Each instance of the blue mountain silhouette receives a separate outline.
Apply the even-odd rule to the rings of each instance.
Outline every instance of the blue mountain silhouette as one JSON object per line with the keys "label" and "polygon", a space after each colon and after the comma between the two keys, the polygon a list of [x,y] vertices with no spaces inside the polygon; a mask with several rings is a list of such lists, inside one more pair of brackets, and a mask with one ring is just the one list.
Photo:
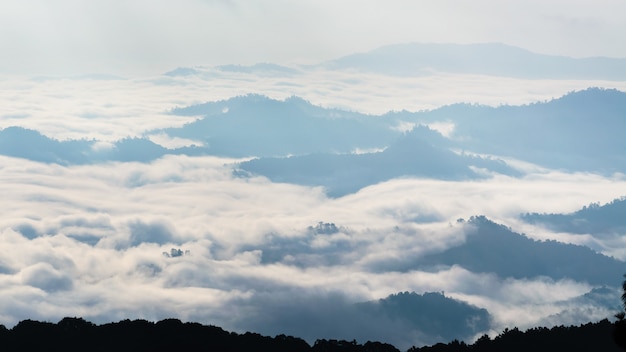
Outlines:
{"label": "blue mountain silhouette", "polygon": [[457,339],[462,340],[468,339],[479,333],[486,331],[490,328],[490,315],[486,309],[476,307],[465,302],[446,297],[444,293],[434,292],[428,292],[421,294],[413,292],[400,292],[376,301],[370,301],[356,304],[357,309],[374,319],[380,321],[385,319],[400,320],[406,322],[413,329],[436,341]]}
{"label": "blue mountain silhouette", "polygon": [[[199,116],[197,120],[182,127],[149,132],[202,141],[205,146],[167,149],[145,138],[127,138],[116,142],[108,149],[94,148],[95,140],[56,140],[25,128],[11,127],[0,130],[0,154],[38,161],[63,164],[80,164],[107,161],[133,161],[148,162],[169,154],[234,156],[259,158],[240,165],[242,170],[264,175],[277,181],[326,186],[336,194],[344,194],[394,177],[413,176],[447,179],[467,179],[485,177],[483,170],[515,176],[519,174],[502,160],[507,157],[537,164],[548,168],[608,174],[617,172],[626,173],[626,141],[621,137],[626,128],[626,94],[616,90],[592,88],[549,101],[526,105],[493,107],[464,104],[455,104],[430,111],[412,112],[394,112],[376,116],[319,107],[297,97],[280,101],[257,95],[240,96],[227,100],[174,109],[171,113],[194,116]],[[444,121],[455,126],[448,138],[423,126]],[[401,124],[418,126],[407,134],[394,128]],[[474,153],[494,156],[477,158]],[[371,152],[354,154],[358,150]]]}
{"label": "blue mountain silhouette", "polygon": [[255,159],[239,164],[240,169],[250,173],[263,175],[276,182],[285,182],[325,187],[330,196],[340,196],[357,191],[363,187],[399,177],[415,176],[448,180],[458,180],[484,178],[484,174],[476,172],[473,168],[480,168],[515,176],[520,174],[500,160],[455,154],[447,148],[451,144],[438,133],[425,127],[418,127],[398,140],[383,151],[363,154],[314,154],[284,158],[263,158]]}
{"label": "blue mountain silhouette", "polygon": [[626,234],[626,197],[622,197],[605,204],[593,203],[578,210],[572,213],[565,214],[547,213],[527,213],[521,215],[521,219],[527,222],[544,226],[554,231],[574,233],[577,234],[592,234],[597,237],[610,236],[622,236]]}
{"label": "blue mountain silhouette", "polygon": [[431,254],[408,262],[395,264],[399,270],[409,270],[413,268],[430,268],[443,266],[459,265],[473,272],[494,273],[503,278],[510,277],[520,279],[524,278],[547,277],[557,280],[568,278],[580,282],[586,282],[593,285],[604,285],[614,287],[620,286],[620,278],[624,270],[624,262],[598,253],[587,247],[551,241],[537,241],[517,233],[502,225],[493,222],[482,216],[470,218],[468,224],[475,229],[468,234],[465,243],[448,249],[440,253]]}
{"label": "blue mountain silhouette", "polygon": [[413,119],[424,122],[445,121],[452,122],[455,126],[452,139],[458,141],[458,146],[468,151],[516,158],[541,165],[550,168],[571,171],[588,171],[609,174],[616,172],[626,172],[626,141],[622,136],[626,128],[626,93],[612,89],[591,88],[583,91],[573,92],[555,100],[527,105],[491,107],[463,104],[456,104],[427,112],[410,114],[404,113],[391,114],[400,119]]}
{"label": "blue mountain silhouette", "polygon": [[[167,149],[144,138],[126,138],[113,143],[110,149],[100,150],[94,149],[95,140],[74,140],[60,141],[46,136],[36,131],[20,127],[13,126],[0,130],[0,154],[3,155],[27,159],[40,162],[66,165],[94,163],[104,161],[131,161],[148,162],[156,159],[168,153]],[[170,153],[177,153],[173,149]]]}
{"label": "blue mountain silhouette", "polygon": [[298,155],[325,152],[349,152],[357,148],[383,148],[400,134],[390,129],[391,122],[385,118],[334,109],[327,109],[313,105],[299,97],[292,97],[283,101],[274,100],[261,95],[245,95],[226,100],[173,109],[172,114],[203,117],[180,128],[173,128],[162,130],[169,135],[203,141],[210,154],[216,155],[240,157],[257,156],[277,156]]}
{"label": "blue mountain silhouette", "polygon": [[581,79],[626,80],[626,59],[601,57],[579,58],[538,54],[516,47],[498,43],[468,44],[447,44],[409,43],[386,46],[367,52],[350,55],[323,63],[321,66],[331,69],[353,69],[395,75],[423,75],[430,74],[434,71],[453,73],[479,74],[534,79]]}

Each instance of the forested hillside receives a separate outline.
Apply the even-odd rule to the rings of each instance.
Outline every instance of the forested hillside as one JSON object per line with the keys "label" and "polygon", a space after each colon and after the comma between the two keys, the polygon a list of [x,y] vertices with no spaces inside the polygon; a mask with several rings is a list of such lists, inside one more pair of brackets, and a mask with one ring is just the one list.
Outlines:
{"label": "forested hillside", "polygon": [[[184,323],[176,319],[168,319],[156,322],[144,320],[126,320],[115,323],[96,325],[81,318],[65,318],[57,323],[44,322],[29,320],[22,321],[11,329],[0,325],[0,343],[3,351],[62,351],[66,352],[81,351],[199,351],[248,352],[252,351],[285,352],[400,352],[392,345],[375,341],[361,342],[327,339],[320,339],[311,344],[298,337],[282,335],[271,337],[249,332],[241,334],[226,331],[219,327],[203,325],[196,323]],[[569,351],[580,352],[603,351],[607,352],[620,351],[613,338],[615,325],[607,320],[578,326],[546,328],[534,328],[523,332],[516,328],[507,329],[491,340],[486,334],[472,344],[456,340],[431,346],[412,347],[406,352],[453,352],[532,351],[536,352],[549,351]]]}

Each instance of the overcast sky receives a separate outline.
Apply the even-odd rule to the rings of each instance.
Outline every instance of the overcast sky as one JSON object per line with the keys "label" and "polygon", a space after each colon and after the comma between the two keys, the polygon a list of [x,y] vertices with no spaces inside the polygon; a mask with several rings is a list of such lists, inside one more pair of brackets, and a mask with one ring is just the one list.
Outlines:
{"label": "overcast sky", "polygon": [[0,4],[0,41],[3,46],[0,58],[0,74],[67,74],[106,73],[126,75],[157,73],[179,66],[211,65],[232,63],[249,64],[258,62],[295,63],[310,63],[368,50],[384,45],[411,42],[447,42],[458,43],[501,42],[526,48],[536,52],[580,57],[591,56],[626,57],[626,14],[626,1],[620,0],[532,0],[472,1],[346,0],[340,1],[318,0],[183,0],[175,1],[153,0],[121,0],[99,1],[69,0],[3,0]]}

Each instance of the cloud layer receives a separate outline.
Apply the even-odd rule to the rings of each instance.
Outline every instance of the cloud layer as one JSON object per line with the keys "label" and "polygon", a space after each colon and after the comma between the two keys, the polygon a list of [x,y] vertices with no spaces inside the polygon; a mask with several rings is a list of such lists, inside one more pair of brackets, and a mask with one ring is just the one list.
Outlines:
{"label": "cloud layer", "polygon": [[[626,193],[626,179],[620,174],[609,176],[548,170],[529,165],[529,175],[517,178],[502,176],[466,182],[410,178],[391,179],[340,198],[328,198],[322,188],[273,183],[264,177],[234,178],[231,167],[242,160],[207,157],[167,156],[149,163],[115,162],[77,166],[38,163],[16,158],[0,157],[0,205],[3,209],[0,230],[3,254],[0,258],[0,323],[10,325],[27,318],[57,321],[64,316],[82,316],[95,322],[135,318],[158,319],[173,317],[217,325],[238,331],[253,330],[268,334],[289,333],[307,338],[381,339],[403,346],[430,342],[426,336],[410,335],[410,327],[391,320],[387,331],[357,315],[346,315],[353,303],[380,299],[397,292],[439,292],[489,310],[494,332],[507,326],[531,327],[540,324],[575,323],[613,315],[611,310],[592,300],[581,305],[580,297],[595,288],[588,283],[539,277],[516,279],[472,272],[458,265],[430,270],[390,271],[384,267],[391,260],[439,252],[464,242],[469,230],[456,220],[482,214],[530,237],[584,244],[626,260],[624,241],[552,232],[519,221],[520,212],[571,212],[590,202],[606,203]],[[320,105],[376,113],[400,109],[418,110],[461,101],[495,105],[543,100],[592,85],[626,89],[623,82],[525,80],[469,75],[435,74],[423,77],[391,77],[350,72],[304,71],[293,76],[225,72],[200,66],[191,76],[157,76],[144,79],[21,79],[10,77],[0,83],[1,127],[19,125],[58,139],[101,139],[96,148],[109,149],[114,141],[130,136],[143,136],[148,130],[179,126],[196,118],[168,114],[172,108],[259,92],[280,100],[295,94]],[[292,323],[298,318],[329,328],[307,329]],[[162,143],[184,143],[162,137],[151,136]]]}
{"label": "cloud layer", "polygon": [[[193,121],[195,117],[166,114],[172,109],[210,101],[224,100],[236,96],[256,93],[282,100],[295,95],[320,106],[374,114],[405,110],[409,111],[430,110],[444,105],[462,102],[496,106],[504,104],[518,105],[557,98],[571,91],[580,90],[593,86],[626,90],[626,83],[621,81],[567,80],[531,80],[475,75],[456,75],[440,73],[417,77],[396,77],[358,72],[325,70],[305,70],[296,75],[283,74],[266,76],[256,74],[224,72],[211,68],[198,68],[198,74],[189,76],[157,76],[133,79],[65,78],[46,77],[31,79],[7,76],[0,82],[0,101],[3,105],[3,111],[0,115],[0,127],[18,126],[33,129],[55,139],[95,139],[103,141],[114,141],[127,137],[141,136],[147,131],[181,125]],[[168,141],[157,135],[153,139],[172,147],[188,144],[180,141]]]}
{"label": "cloud layer", "polygon": [[[350,303],[382,298],[392,293],[440,291],[488,309],[494,317],[494,329],[510,325],[531,326],[571,308],[566,301],[592,289],[589,285],[568,280],[498,278],[490,274],[474,274],[458,266],[432,272],[381,272],[386,260],[437,252],[464,241],[466,230],[454,220],[482,213],[504,223],[515,224],[517,214],[529,210],[553,212],[570,210],[571,205],[612,199],[617,191],[626,189],[626,179],[606,179],[592,175],[542,174],[520,179],[501,177],[489,181],[457,182],[412,179],[394,180],[370,187],[343,198],[329,199],[319,189],[272,183],[263,178],[241,179],[231,177],[228,159],[176,157],[165,157],[150,164],[128,163],[67,167],[42,164],[2,157],[2,207],[6,210],[0,224],[4,253],[0,265],[1,322],[10,325],[23,318],[58,319],[66,315],[79,315],[101,322],[132,317],[159,319],[171,316],[220,325],[232,329],[257,329],[270,335],[288,329],[290,318],[278,312],[295,311],[315,321],[333,321],[334,312],[349,308]],[[311,237],[310,229],[322,221],[337,224],[336,230]],[[352,330],[338,329],[335,338],[365,337]],[[310,251],[311,255],[289,260],[290,252]],[[267,315],[275,316],[275,323],[261,330]],[[326,330],[302,336],[311,339],[322,337]],[[278,250],[282,261],[266,259]],[[164,255],[173,249],[180,250],[183,255]],[[608,312],[595,309],[592,318]],[[434,219],[426,222],[415,221],[420,218]],[[362,332],[375,331],[373,325]]]}

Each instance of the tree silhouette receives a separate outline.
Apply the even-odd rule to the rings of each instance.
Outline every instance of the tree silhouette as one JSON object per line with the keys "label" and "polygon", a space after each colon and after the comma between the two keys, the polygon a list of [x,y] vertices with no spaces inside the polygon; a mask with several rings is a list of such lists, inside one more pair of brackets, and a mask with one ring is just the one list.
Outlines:
{"label": "tree silhouette", "polygon": [[[623,310],[615,315],[617,319],[613,333],[613,337],[615,342],[621,349],[626,350],[626,280],[624,280],[622,284],[622,288],[623,292],[621,296]],[[626,278],[626,275],[623,276]]]}
{"label": "tree silhouette", "polygon": [[[302,338],[283,335],[272,337],[250,332],[241,334],[226,331],[219,327],[197,323],[184,323],[177,319],[167,319],[156,322],[144,320],[127,320],[99,325],[95,325],[81,318],[64,318],[56,324],[31,320],[23,320],[10,329],[0,324],[0,351],[61,351],[65,352],[84,351],[129,351],[136,352],[175,351],[266,352],[401,352],[395,347],[387,343],[372,341],[361,344],[356,341],[318,339],[312,347]],[[493,339],[484,334],[473,344],[468,344],[464,341],[454,340],[448,343],[438,343],[432,346],[410,347],[406,352],[528,352],[558,351],[579,352],[599,351],[608,352],[623,350],[624,325],[617,325],[605,319],[595,323],[589,323],[579,326],[559,326],[551,328],[535,328],[522,332],[518,328],[506,329]],[[615,334],[617,345],[610,340],[611,331]],[[620,314],[622,318],[617,322],[626,322],[625,314]]]}

